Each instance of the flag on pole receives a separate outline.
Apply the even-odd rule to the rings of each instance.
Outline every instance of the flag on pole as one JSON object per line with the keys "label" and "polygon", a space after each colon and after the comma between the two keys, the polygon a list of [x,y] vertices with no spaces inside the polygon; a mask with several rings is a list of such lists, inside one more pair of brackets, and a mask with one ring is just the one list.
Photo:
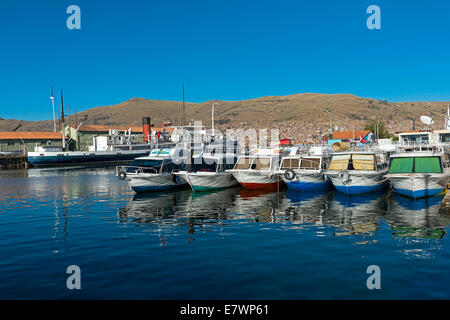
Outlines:
{"label": "flag on pole", "polygon": [[360,137],[360,143],[362,144],[364,144],[368,141],[365,139],[364,138],[362,134],[361,132]]}

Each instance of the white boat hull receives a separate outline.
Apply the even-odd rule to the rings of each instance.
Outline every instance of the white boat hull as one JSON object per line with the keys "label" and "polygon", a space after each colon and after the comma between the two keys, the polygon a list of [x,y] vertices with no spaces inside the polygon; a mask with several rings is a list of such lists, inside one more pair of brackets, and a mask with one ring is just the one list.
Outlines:
{"label": "white boat hull", "polygon": [[136,192],[140,192],[155,191],[164,190],[186,186],[187,182],[181,177],[179,177],[171,173],[131,173],[127,175],[127,180],[131,188]]}
{"label": "white boat hull", "polygon": [[263,171],[251,170],[232,170],[231,172],[232,174],[239,184],[241,184],[244,188],[251,189],[270,188],[277,187],[278,184],[282,183],[282,181],[277,174],[272,171],[268,170]]}
{"label": "white boat hull", "polygon": [[377,191],[382,189],[388,185],[389,181],[385,177],[386,171],[378,172],[357,172],[347,171],[349,175],[349,180],[344,182],[339,177],[339,172],[333,173],[328,172],[327,175],[330,179],[333,185],[338,191],[351,195],[355,194],[359,194]]}
{"label": "white boat hull", "polygon": [[389,175],[389,179],[392,185],[395,192],[400,194],[414,199],[437,195],[443,191],[445,187],[445,175],[441,174],[416,174],[393,174]]}
{"label": "white boat hull", "polygon": [[226,188],[238,185],[238,183],[231,173],[225,172],[206,172],[186,173],[180,172],[176,174],[182,178],[187,181],[194,191],[202,191],[214,189]]}

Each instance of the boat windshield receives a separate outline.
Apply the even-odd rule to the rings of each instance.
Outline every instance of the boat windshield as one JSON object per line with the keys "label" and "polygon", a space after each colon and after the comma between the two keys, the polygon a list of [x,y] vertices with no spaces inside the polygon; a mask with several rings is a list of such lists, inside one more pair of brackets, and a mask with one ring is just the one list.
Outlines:
{"label": "boat windshield", "polygon": [[270,159],[268,158],[255,158],[252,163],[251,168],[251,169],[258,170],[266,170],[270,169]]}
{"label": "boat windshield", "polygon": [[177,164],[169,160],[166,160],[163,165],[162,167],[162,171],[160,172],[166,173],[166,172],[170,173],[174,171],[181,171],[186,169],[185,164],[181,163],[182,164]]}
{"label": "boat windshield", "polygon": [[249,169],[250,165],[252,159],[247,157],[241,157],[237,162],[234,168],[235,169],[240,170],[244,170]]}
{"label": "boat windshield", "polygon": [[214,160],[214,162],[210,161],[206,162],[203,160],[201,164],[195,164],[195,162],[192,166],[192,171],[195,172],[216,172],[217,168],[217,164]]}
{"label": "boat windshield", "polygon": [[282,161],[280,168],[282,170],[296,169],[299,168],[299,162],[300,162],[298,158],[284,158]]}
{"label": "boat windshield", "polygon": [[407,157],[391,158],[390,163],[389,173],[442,173],[441,158],[436,156],[437,157]]}
{"label": "boat windshield", "polygon": [[163,161],[164,160],[146,159],[136,159],[132,162],[131,166],[142,167],[150,167],[159,168],[161,165]]}
{"label": "boat windshield", "polygon": [[320,158],[308,158],[306,157],[301,159],[301,164],[300,169],[313,170],[318,170],[320,167]]}

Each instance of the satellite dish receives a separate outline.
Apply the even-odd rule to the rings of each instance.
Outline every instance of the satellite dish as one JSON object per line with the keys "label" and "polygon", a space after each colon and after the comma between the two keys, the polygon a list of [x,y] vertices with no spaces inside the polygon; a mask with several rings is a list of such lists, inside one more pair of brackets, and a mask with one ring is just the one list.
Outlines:
{"label": "satellite dish", "polygon": [[421,116],[420,119],[420,121],[426,125],[431,125],[435,122],[432,120],[433,119],[427,116]]}

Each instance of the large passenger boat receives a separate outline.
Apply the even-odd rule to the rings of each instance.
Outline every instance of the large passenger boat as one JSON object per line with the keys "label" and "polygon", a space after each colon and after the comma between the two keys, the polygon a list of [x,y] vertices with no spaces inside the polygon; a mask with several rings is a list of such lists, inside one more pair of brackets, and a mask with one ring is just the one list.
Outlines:
{"label": "large passenger boat", "polygon": [[34,151],[27,154],[27,159],[30,165],[35,167],[44,166],[64,166],[77,165],[127,163],[133,161],[135,158],[148,155],[154,146],[149,143],[137,143],[133,140],[134,136],[132,136],[130,131],[121,134],[117,131],[111,130],[109,136],[93,136],[93,142],[88,151],[71,151],[55,146],[36,146]]}

